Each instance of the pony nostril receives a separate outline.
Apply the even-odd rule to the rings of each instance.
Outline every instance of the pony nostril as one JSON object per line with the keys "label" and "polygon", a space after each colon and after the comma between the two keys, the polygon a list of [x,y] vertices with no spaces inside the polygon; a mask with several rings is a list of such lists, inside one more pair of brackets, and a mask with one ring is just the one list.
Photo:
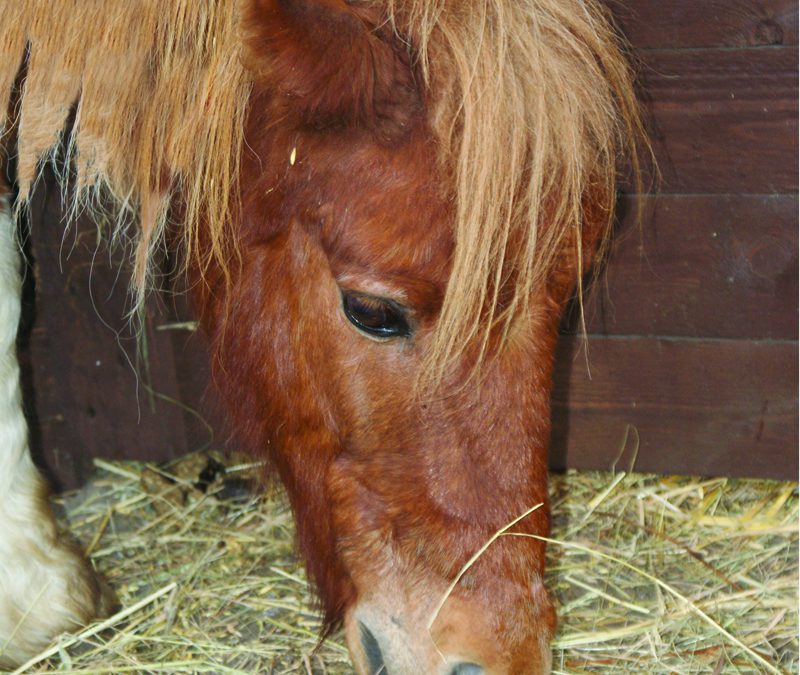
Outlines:
{"label": "pony nostril", "polygon": [[378,642],[372,633],[363,623],[359,622],[359,626],[362,646],[368,661],[370,675],[389,675],[384,663],[383,656]]}
{"label": "pony nostril", "polygon": [[465,662],[463,663],[459,663],[455,665],[448,675],[482,675],[484,671],[481,667],[474,663],[469,663]]}

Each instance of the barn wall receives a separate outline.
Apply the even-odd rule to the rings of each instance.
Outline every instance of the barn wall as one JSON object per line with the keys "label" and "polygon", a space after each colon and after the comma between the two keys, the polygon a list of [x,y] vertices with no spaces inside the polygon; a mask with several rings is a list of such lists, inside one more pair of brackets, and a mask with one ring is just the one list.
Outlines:
{"label": "barn wall", "polygon": [[[587,304],[588,360],[575,312],[566,319],[555,371],[553,467],[626,468],[657,472],[797,478],[797,301],[798,297],[797,92],[797,4],[786,0],[631,0],[627,2],[608,1],[639,57],[643,96],[662,178],[657,195],[644,196],[645,219],[640,230],[635,225],[635,198],[620,198],[621,217],[613,253]],[[34,444],[41,459],[66,488],[87,478],[93,456],[162,460],[213,442],[196,411],[218,425],[206,392],[207,372],[202,337],[174,324],[187,316],[181,299],[162,294],[151,299],[146,333],[149,364],[135,376],[135,349],[124,319],[126,279],[104,250],[97,251],[94,227],[85,220],[64,238],[57,191],[45,184],[35,197],[32,216],[37,226],[28,248],[32,260],[27,321],[20,339]]]}
{"label": "barn wall", "polygon": [[93,472],[93,457],[163,461],[215,443],[209,426],[224,427],[216,415],[203,336],[186,323],[191,317],[185,297],[167,292],[150,294],[139,348],[130,313],[129,281],[123,251],[111,249],[98,236],[96,224],[85,216],[67,225],[58,185],[49,170],[32,198],[29,221],[35,225],[26,240],[27,270],[23,303],[23,319],[18,338],[26,410],[34,455],[59,489],[80,486]]}
{"label": "barn wall", "polygon": [[552,465],[607,469],[619,457],[617,467],[645,471],[796,478],[798,469],[797,404],[798,254],[797,3],[789,0],[633,0],[608,2],[636,49],[648,122],[662,176],[658,195],[645,196],[645,221],[640,232],[635,226],[633,198],[625,196],[614,251],[587,307],[589,370],[581,342],[575,335],[576,317],[566,323],[556,374]]}

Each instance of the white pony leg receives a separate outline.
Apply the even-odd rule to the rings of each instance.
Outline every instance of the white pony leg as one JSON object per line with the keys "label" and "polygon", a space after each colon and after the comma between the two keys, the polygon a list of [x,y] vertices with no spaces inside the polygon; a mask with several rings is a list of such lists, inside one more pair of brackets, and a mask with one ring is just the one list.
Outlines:
{"label": "white pony leg", "polygon": [[27,427],[23,414],[15,341],[20,313],[20,255],[8,203],[0,186],[0,666],[18,664],[40,651],[59,633],[80,627],[106,610],[106,597],[89,564],[73,547],[59,539],[44,482],[32,462],[28,448]]}

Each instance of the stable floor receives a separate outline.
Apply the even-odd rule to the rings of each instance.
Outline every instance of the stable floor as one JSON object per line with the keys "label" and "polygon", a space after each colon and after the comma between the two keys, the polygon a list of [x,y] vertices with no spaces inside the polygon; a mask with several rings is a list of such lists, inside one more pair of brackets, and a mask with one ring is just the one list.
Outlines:
{"label": "stable floor", "polygon": [[[554,646],[554,673],[797,673],[798,665],[798,483],[650,475],[572,472],[551,477],[554,542],[549,545],[548,585],[559,603],[559,627]],[[96,476],[82,491],[57,497],[57,507],[119,596],[123,609],[108,621],[62,641],[22,672],[97,673],[352,673],[340,635],[318,646],[318,619],[300,566],[292,554],[293,524],[281,489],[251,490],[258,467],[213,453],[196,453],[165,466],[96,460]]]}

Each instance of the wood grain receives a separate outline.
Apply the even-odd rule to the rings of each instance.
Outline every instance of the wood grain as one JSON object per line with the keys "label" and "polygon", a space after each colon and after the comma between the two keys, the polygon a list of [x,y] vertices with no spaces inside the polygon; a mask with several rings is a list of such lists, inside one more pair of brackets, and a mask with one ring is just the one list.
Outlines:
{"label": "wood grain", "polygon": [[649,116],[649,128],[663,179],[658,191],[669,193],[792,193],[797,191],[798,103],[797,47],[753,50],[671,50],[646,53],[642,69],[643,97]]}
{"label": "wood grain", "polygon": [[[589,342],[590,379],[587,372],[579,338],[565,338],[560,345],[557,362],[553,406],[554,427],[551,466],[558,468],[610,469],[617,459],[617,468],[657,473],[746,476],[795,480],[798,472],[797,385],[798,343],[709,340],[668,340],[649,338],[607,338],[591,336]],[[627,432],[629,446],[621,448]]]}
{"label": "wood grain", "polygon": [[624,35],[639,49],[713,48],[717,47],[736,48],[798,44],[798,6],[795,0],[608,0],[604,3],[610,8]]}
{"label": "wood grain", "polygon": [[[589,333],[756,339],[797,339],[798,257],[798,195],[665,195],[644,200],[645,219],[641,230],[635,226],[636,205],[632,199],[620,204],[625,216],[601,276],[589,293],[585,308]],[[579,330],[578,313],[574,307],[565,327],[573,332]]]}

